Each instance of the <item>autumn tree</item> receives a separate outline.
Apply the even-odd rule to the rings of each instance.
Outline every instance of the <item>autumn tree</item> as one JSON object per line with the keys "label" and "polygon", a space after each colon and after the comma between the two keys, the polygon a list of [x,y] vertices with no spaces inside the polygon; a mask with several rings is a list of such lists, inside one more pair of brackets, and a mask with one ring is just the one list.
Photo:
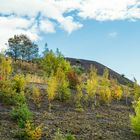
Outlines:
{"label": "autumn tree", "polygon": [[117,80],[111,79],[111,86],[110,84],[111,96],[115,99],[120,100],[122,96],[122,90],[121,86],[117,83]]}
{"label": "autumn tree", "polygon": [[56,73],[56,77],[58,82],[57,92],[58,94],[57,95],[59,100],[64,101],[68,100],[69,99],[71,95],[69,87],[69,82],[64,71],[60,68],[59,67]]}
{"label": "autumn tree", "polygon": [[138,100],[140,96],[140,86],[138,84],[136,79],[133,80],[135,80],[133,86],[133,95],[135,100]]}
{"label": "autumn tree", "polygon": [[96,73],[97,70],[93,67],[90,68],[89,78],[87,79],[86,86],[86,91],[90,100],[92,101],[90,102],[94,102],[95,107],[96,105],[96,94],[98,82],[97,80]]}
{"label": "autumn tree", "polygon": [[45,52],[43,57],[40,63],[40,64],[45,71],[46,71],[46,75],[49,76],[50,76],[53,71],[54,75],[56,73],[58,68],[61,68],[65,73],[69,71],[71,68],[70,63],[66,60],[65,59],[63,56],[64,55],[57,54],[57,55],[51,50],[49,50]]}
{"label": "autumn tree", "polygon": [[76,110],[82,112],[83,110],[82,103],[81,105],[83,94],[83,87],[84,87],[82,83],[81,83],[77,85],[76,88],[75,102],[76,104]]}
{"label": "autumn tree", "polygon": [[95,66],[91,65],[90,68],[89,77],[92,78],[96,79],[97,77],[97,70]]}
{"label": "autumn tree", "polygon": [[50,112],[51,108],[51,101],[54,100],[55,96],[56,96],[57,86],[58,85],[57,80],[55,76],[51,75],[48,80],[47,83],[47,89],[46,90],[48,98],[49,110]]}
{"label": "autumn tree", "polygon": [[109,86],[109,72],[107,68],[105,68],[103,74],[103,76],[101,80],[101,86]]}
{"label": "autumn tree", "polygon": [[112,98],[111,97],[111,91],[109,87],[110,86],[100,86],[98,90],[98,93],[100,97],[100,100],[101,102],[109,104],[110,103]]}

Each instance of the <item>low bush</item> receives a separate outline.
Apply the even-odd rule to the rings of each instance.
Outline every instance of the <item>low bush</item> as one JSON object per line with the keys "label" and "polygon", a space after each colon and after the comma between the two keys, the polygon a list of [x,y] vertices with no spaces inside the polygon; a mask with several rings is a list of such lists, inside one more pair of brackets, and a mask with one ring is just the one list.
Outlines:
{"label": "low bush", "polygon": [[110,86],[111,94],[112,98],[119,100],[121,99],[122,95],[122,89],[120,85],[118,85],[116,80],[111,80],[111,88]]}
{"label": "low bush", "polygon": [[58,87],[58,99],[61,101],[65,101],[70,99],[71,95],[71,93],[69,87],[69,82],[67,80],[63,80],[65,81],[62,81],[60,85]]}
{"label": "low bush", "polygon": [[25,126],[25,122],[28,120],[31,120],[32,116],[32,114],[28,108],[29,107],[25,104],[21,104],[23,105],[19,105],[13,108],[11,112],[11,118],[16,121],[19,127],[22,128]]}
{"label": "low bush", "polygon": [[40,140],[42,135],[42,125],[36,126],[38,127],[34,126],[34,124],[29,121],[28,120],[25,124],[24,133],[23,132],[24,136],[24,139],[27,140]]}
{"label": "low bush", "polygon": [[63,133],[59,130],[61,129],[59,129],[55,132],[53,140],[76,140],[75,136],[70,133],[66,134],[61,134]]}
{"label": "low bush", "polygon": [[55,99],[56,95],[57,88],[58,84],[57,80],[55,76],[50,76],[47,83],[47,87],[46,91],[48,99],[49,110],[51,110],[51,101]]}
{"label": "low bush", "polygon": [[11,87],[13,87],[13,83],[9,80],[3,80],[1,81],[0,82],[0,97],[1,101],[7,104],[13,105],[24,104],[25,102],[25,98],[23,90],[21,93],[16,93],[16,91]]}
{"label": "low bush", "polygon": [[98,91],[99,92],[98,95],[99,93],[99,98],[102,103],[104,103],[109,104],[111,101],[112,97],[111,96],[111,92],[109,87],[107,86],[101,86]]}
{"label": "low bush", "polygon": [[34,86],[33,86],[31,90],[31,97],[34,103],[37,107],[40,107],[41,99],[41,94],[40,89]]}
{"label": "low bush", "polygon": [[25,87],[25,80],[24,75],[18,74],[14,76],[13,79],[13,84],[14,82],[13,87],[13,88],[17,93],[21,93],[19,92],[24,91]]}
{"label": "low bush", "polygon": [[84,68],[80,65],[75,65],[72,67],[75,72],[79,75],[80,75],[84,72]]}
{"label": "low bush", "polygon": [[80,82],[79,76],[77,74],[74,70],[72,70],[68,72],[67,75],[69,82],[69,84],[70,88],[71,88],[75,89],[76,87]]}

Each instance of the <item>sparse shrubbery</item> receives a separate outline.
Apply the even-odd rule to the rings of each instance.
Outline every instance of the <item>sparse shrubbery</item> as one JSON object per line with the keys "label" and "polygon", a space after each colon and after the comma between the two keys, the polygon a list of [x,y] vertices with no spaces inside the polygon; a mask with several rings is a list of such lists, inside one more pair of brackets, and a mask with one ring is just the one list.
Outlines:
{"label": "sparse shrubbery", "polygon": [[80,75],[84,72],[84,68],[80,65],[76,65],[72,66],[72,69],[79,75]]}
{"label": "sparse shrubbery", "polygon": [[79,77],[77,73],[73,70],[72,70],[68,72],[67,76],[69,81],[70,87],[71,88],[75,89],[78,84],[80,84]]}
{"label": "sparse shrubbery", "polygon": [[51,49],[50,51],[48,50],[49,51],[45,52],[44,56],[41,61],[40,64],[46,73],[47,76],[50,76],[52,72],[55,74],[57,72],[58,68],[62,69],[64,73],[67,73],[71,68],[70,63],[64,59],[63,55],[62,55],[59,53],[57,53],[57,56]]}
{"label": "sparse shrubbery", "polygon": [[[0,57],[0,100],[6,103],[14,105],[14,107],[11,113],[11,117],[18,125],[21,130],[22,127],[22,135],[25,140],[37,140],[41,139],[42,131],[42,125],[36,126],[32,123],[32,114],[29,109],[26,101],[25,93],[24,95],[25,90],[25,86],[26,82],[45,83],[46,85],[46,92],[49,109],[50,111],[51,109],[52,100],[57,99],[64,102],[68,100],[75,104],[75,111],[82,112],[84,111],[84,101],[93,107],[97,106],[98,101],[108,104],[114,99],[120,100],[122,96],[122,86],[117,83],[114,79],[109,80],[109,72],[107,68],[104,69],[103,76],[98,76],[96,68],[91,66],[89,73],[85,73],[82,75],[83,71],[82,67],[78,66],[71,67],[69,62],[65,60],[63,56],[59,52],[55,53],[49,50],[38,62],[43,70],[42,70],[45,74],[46,77],[28,74],[25,78],[24,75],[12,73],[11,60],[5,57]],[[139,101],[140,93],[140,87],[135,80],[133,92],[134,98],[137,102],[134,107],[135,115],[130,115],[131,125],[132,130],[137,134],[140,134],[140,99]],[[27,95],[31,95],[30,98],[38,108],[42,102],[41,98],[43,95],[43,93],[41,97],[41,90],[34,86],[31,89],[31,94],[26,94]],[[59,129],[55,134],[55,135],[53,140],[75,140],[75,137],[69,133],[70,134],[62,134]],[[129,88],[124,86],[123,90],[126,98],[126,104],[127,102],[127,98],[129,95]],[[83,76],[84,74],[84,78],[80,78]]]}
{"label": "sparse shrubbery", "polygon": [[139,100],[135,102],[133,108],[134,106],[135,115],[130,115],[131,127],[132,131],[136,134],[140,135],[140,98]]}
{"label": "sparse shrubbery", "polygon": [[58,82],[57,91],[57,96],[60,101],[64,101],[69,100],[71,95],[69,87],[69,81],[68,81],[66,76],[62,69],[59,68],[57,71],[56,76]]}
{"label": "sparse shrubbery", "polygon": [[81,103],[82,101],[83,93],[82,89],[83,91],[83,85],[81,84],[79,85],[77,85],[76,90],[75,101],[76,107],[76,111],[83,112],[83,108]]}
{"label": "sparse shrubbery", "polygon": [[103,86],[105,87],[100,87],[98,91],[100,93],[98,93],[100,97],[100,100],[101,102],[109,104],[111,101],[111,92],[109,87],[107,86]]}
{"label": "sparse shrubbery", "polygon": [[31,97],[34,103],[37,107],[40,107],[41,99],[41,93],[40,89],[34,86],[33,86],[31,90]]}
{"label": "sparse shrubbery", "polygon": [[19,127],[23,128],[24,126],[25,128],[25,124],[27,120],[31,120],[32,116],[32,114],[29,110],[27,105],[25,104],[20,104],[22,105],[15,106],[11,112],[11,115],[12,119],[16,121]]}
{"label": "sparse shrubbery", "polygon": [[48,102],[49,106],[49,110],[51,110],[51,101],[54,100],[55,96],[56,98],[56,94],[58,83],[56,77],[52,75],[53,76],[50,76],[49,80],[48,78],[46,93],[47,91]]}
{"label": "sparse shrubbery", "polygon": [[93,108],[93,102],[96,107],[97,102],[96,97],[97,87],[98,81],[97,80],[96,69],[91,66],[90,70],[89,77],[87,80],[86,85],[86,91],[88,95],[89,101],[90,102],[91,102]]}
{"label": "sparse shrubbery", "polygon": [[22,137],[24,137],[24,140],[40,140],[42,135],[42,125],[36,126],[34,126],[34,124],[27,120],[25,124],[25,128],[23,129],[23,133]]}
{"label": "sparse shrubbery", "polygon": [[18,74],[14,76],[13,79],[13,84],[14,82],[13,87],[13,88],[17,93],[21,93],[19,92],[24,91],[25,87],[25,80],[24,75]]}
{"label": "sparse shrubbery", "polygon": [[112,79],[111,82],[111,94],[112,98],[119,100],[121,99],[122,95],[122,89],[120,85],[118,85],[116,80]]}
{"label": "sparse shrubbery", "polygon": [[123,86],[123,92],[125,97],[126,103],[127,105],[128,103],[128,98],[130,94],[130,91],[128,86]]}
{"label": "sparse shrubbery", "polygon": [[0,81],[3,80],[4,80],[8,79],[12,71],[12,69],[11,65],[12,61],[8,58],[4,57],[5,56],[0,55]]}
{"label": "sparse shrubbery", "polygon": [[135,79],[133,86],[133,95],[135,100],[138,100],[140,96],[140,87]]}
{"label": "sparse shrubbery", "polygon": [[63,133],[59,130],[61,129],[59,129],[55,132],[53,140],[76,140],[75,136],[70,133],[66,134],[61,134]]}
{"label": "sparse shrubbery", "polygon": [[29,83],[39,83],[37,84],[41,83],[45,84],[47,80],[47,78],[45,77],[40,76],[33,74],[26,74],[25,79],[26,82]]}

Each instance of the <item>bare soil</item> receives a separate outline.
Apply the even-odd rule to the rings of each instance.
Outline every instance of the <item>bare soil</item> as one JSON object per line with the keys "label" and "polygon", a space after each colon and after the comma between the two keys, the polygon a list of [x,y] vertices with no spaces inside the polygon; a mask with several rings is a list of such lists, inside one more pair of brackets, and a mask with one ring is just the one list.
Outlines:
{"label": "bare soil", "polygon": [[[107,105],[101,105],[93,110],[92,110],[88,107],[84,108],[84,112],[77,112],[73,106],[68,103],[64,103],[57,101],[57,100],[52,103],[52,108],[51,112],[48,112],[47,109],[48,108],[47,103],[45,97],[43,97],[43,100],[40,108],[39,109],[30,101],[28,101],[29,107],[32,112],[33,112],[34,116],[34,120],[35,124],[44,124],[42,140],[52,140],[55,132],[56,132],[58,128],[64,133],[70,132],[76,136],[77,140],[140,140],[140,137],[135,135],[131,132],[129,118],[129,114],[134,112],[132,111],[131,105],[130,100],[128,105],[125,104],[125,98],[120,101],[113,101],[109,106]],[[12,108],[1,103],[0,104],[0,140],[16,140],[15,135],[16,132],[17,134],[18,129],[17,125],[11,120],[9,113],[11,109]]]}

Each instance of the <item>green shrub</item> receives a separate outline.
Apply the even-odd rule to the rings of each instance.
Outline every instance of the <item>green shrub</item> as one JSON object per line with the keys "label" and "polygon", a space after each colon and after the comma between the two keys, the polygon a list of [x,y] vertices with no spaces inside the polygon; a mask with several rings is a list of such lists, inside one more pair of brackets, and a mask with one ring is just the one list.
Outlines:
{"label": "green shrub", "polygon": [[134,107],[135,115],[130,115],[131,127],[132,131],[136,134],[140,135],[140,98],[134,105]]}
{"label": "green shrub", "polygon": [[11,116],[13,120],[14,120],[18,123],[19,127],[23,128],[25,126],[25,122],[28,120],[31,120],[32,116],[32,114],[28,108],[29,107],[25,104],[21,104],[23,105],[19,105],[13,108],[11,112]]}
{"label": "green shrub", "polygon": [[70,99],[71,95],[71,93],[69,87],[69,82],[66,80],[65,80],[62,82],[61,83],[58,87],[58,97],[60,101],[65,101]]}
{"label": "green shrub", "polygon": [[0,97],[1,101],[2,101],[7,104],[16,105],[25,103],[25,98],[23,90],[21,93],[16,93],[16,91],[11,87],[13,87],[13,83],[9,80],[2,80],[4,81],[0,81]]}
{"label": "green shrub", "polygon": [[11,101],[13,105],[18,105],[25,104],[26,100],[23,90],[21,93],[16,93],[15,91],[11,99],[13,101]]}
{"label": "green shrub", "polygon": [[80,75],[84,72],[84,68],[80,65],[75,65],[72,67],[75,72],[79,75]]}
{"label": "green shrub", "polygon": [[66,133],[65,140],[76,140],[75,136],[70,133],[68,133],[67,135]]}
{"label": "green shrub", "polygon": [[54,136],[53,140],[65,140],[65,139],[63,135],[60,130],[59,128],[55,133]]}
{"label": "green shrub", "polygon": [[138,100],[140,96],[140,87],[137,82],[136,79],[133,85],[133,95],[135,100]]}
{"label": "green shrub", "polygon": [[60,68],[65,72],[63,73],[67,73],[71,68],[70,63],[67,61],[65,59],[60,53],[57,55],[51,50],[49,51],[47,51],[44,55],[44,56],[41,61],[40,64],[41,65],[43,69],[46,73],[47,76],[50,76],[53,71],[55,75],[56,71],[57,73],[58,68]]}
{"label": "green shrub", "polygon": [[73,135],[70,133],[66,134],[62,134],[62,131],[61,133],[60,129],[59,129],[55,132],[53,140],[76,140],[74,135]]}

